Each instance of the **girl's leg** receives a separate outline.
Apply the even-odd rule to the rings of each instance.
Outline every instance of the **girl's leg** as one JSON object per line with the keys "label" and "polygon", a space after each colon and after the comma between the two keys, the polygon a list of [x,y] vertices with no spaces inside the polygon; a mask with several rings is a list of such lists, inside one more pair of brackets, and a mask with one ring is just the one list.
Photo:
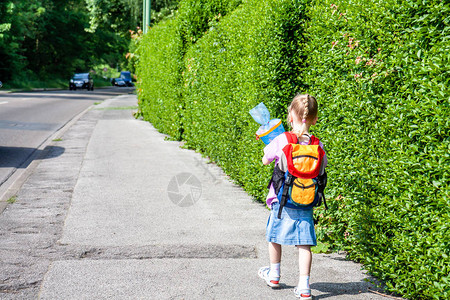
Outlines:
{"label": "girl's leg", "polygon": [[282,249],[280,244],[270,242],[269,245],[269,254],[270,262],[271,264],[280,263],[281,261]]}
{"label": "girl's leg", "polygon": [[309,276],[310,274],[312,259],[311,246],[307,245],[298,245],[297,247],[299,251],[299,268],[300,276]]}
{"label": "girl's leg", "polygon": [[310,274],[312,259],[311,247],[307,245],[299,245],[297,247],[299,251],[299,282],[297,288],[295,289],[295,293],[299,298],[304,299],[312,299],[310,286],[309,282]]}
{"label": "girl's leg", "polygon": [[280,276],[280,267],[282,251],[282,248],[280,244],[270,242],[269,245],[269,249],[270,269],[270,276],[277,278],[281,277]]}
{"label": "girl's leg", "polygon": [[260,268],[258,273],[261,278],[264,279],[267,284],[268,285],[273,288],[279,288],[280,271],[281,251],[281,245],[279,244],[269,242],[269,251],[270,267],[264,267]]}

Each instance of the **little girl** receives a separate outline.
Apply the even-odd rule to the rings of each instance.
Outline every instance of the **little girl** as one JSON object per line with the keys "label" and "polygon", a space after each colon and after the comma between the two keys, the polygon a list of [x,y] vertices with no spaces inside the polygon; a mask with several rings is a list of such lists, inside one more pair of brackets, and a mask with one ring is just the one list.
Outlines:
{"label": "little girl", "polygon": [[[310,300],[312,299],[309,281],[312,257],[311,250],[311,246],[317,245],[313,219],[313,209],[295,209],[287,207],[283,207],[281,218],[278,218],[279,204],[273,185],[271,183],[266,201],[271,210],[266,229],[266,238],[269,243],[269,250],[270,266],[260,268],[258,274],[270,287],[275,288],[279,287],[281,254],[282,254],[281,245],[295,245],[299,251],[299,280],[298,285],[294,290],[295,295],[302,300]],[[304,94],[300,94],[295,96],[288,109],[288,122],[292,128],[292,132],[298,136],[300,144],[308,144],[309,140],[309,127],[317,123],[318,105],[316,99],[310,95]],[[282,153],[282,149],[289,143],[284,133],[277,137],[268,145],[264,149],[263,164],[266,165],[273,161],[277,163]],[[324,156],[320,174],[323,174],[327,161],[326,156]],[[320,142],[320,146],[323,150],[323,146]]]}

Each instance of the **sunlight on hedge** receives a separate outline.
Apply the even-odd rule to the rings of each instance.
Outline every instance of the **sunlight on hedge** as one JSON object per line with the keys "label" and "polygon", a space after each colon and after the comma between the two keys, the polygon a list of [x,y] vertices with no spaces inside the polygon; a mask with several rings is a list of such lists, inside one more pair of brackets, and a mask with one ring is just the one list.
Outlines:
{"label": "sunlight on hedge", "polygon": [[445,33],[449,19],[449,5],[439,1],[425,3],[417,1],[381,1],[374,2],[358,1],[321,1],[310,7],[309,16],[308,43],[305,49],[308,55],[304,78],[310,87],[310,92],[323,100],[321,134],[324,135],[329,157],[337,165],[330,180],[332,189],[339,192],[339,199],[331,203],[333,208],[323,219],[319,231],[324,239],[350,252],[350,257],[359,260],[376,276],[386,282],[390,290],[415,299],[449,299],[449,261],[450,249],[448,232],[449,202],[449,120],[450,115],[448,86],[450,45]]}
{"label": "sunlight on hedge", "polygon": [[289,0],[199,1],[181,1],[177,17],[152,28],[139,44],[138,85],[141,113],[159,130],[179,140],[185,140],[187,146],[202,152],[223,168],[228,175],[259,201],[264,199],[271,170],[261,164],[263,144],[253,138],[258,125],[251,118],[248,111],[261,101],[267,105],[273,117],[285,119],[287,105],[297,92],[308,92],[316,96],[320,105],[319,123],[313,132],[324,142],[329,161],[328,211],[319,210],[315,213],[322,218],[316,232],[322,241],[327,241],[331,248],[348,251],[349,257],[363,263],[366,269],[386,284],[387,290],[412,299],[450,299],[449,185],[450,147],[449,39],[450,3],[442,1],[389,0],[377,1],[309,1]]}

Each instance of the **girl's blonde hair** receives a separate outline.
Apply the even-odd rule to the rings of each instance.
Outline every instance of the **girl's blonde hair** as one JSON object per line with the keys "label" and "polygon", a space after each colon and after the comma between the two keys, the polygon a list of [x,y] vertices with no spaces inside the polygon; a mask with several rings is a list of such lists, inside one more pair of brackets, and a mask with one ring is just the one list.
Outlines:
{"label": "girl's blonde hair", "polygon": [[289,117],[289,113],[294,113],[298,120],[302,122],[302,126],[299,128],[293,128],[293,132],[298,136],[300,136],[307,132],[309,127],[314,121],[317,116],[318,110],[318,104],[316,99],[308,94],[297,94],[293,99],[291,103],[288,108],[288,123],[290,122]]}

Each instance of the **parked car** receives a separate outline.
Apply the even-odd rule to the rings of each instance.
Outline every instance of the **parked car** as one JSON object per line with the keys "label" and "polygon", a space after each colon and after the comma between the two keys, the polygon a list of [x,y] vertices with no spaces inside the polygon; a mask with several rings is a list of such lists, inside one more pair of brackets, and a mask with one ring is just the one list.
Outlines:
{"label": "parked car", "polygon": [[77,88],[90,90],[93,91],[94,89],[94,85],[93,80],[90,75],[89,73],[76,73],[70,80],[69,85],[69,89],[72,90],[76,90]]}
{"label": "parked car", "polygon": [[113,78],[111,81],[112,85],[115,86],[122,87],[126,87],[127,85],[123,78],[121,77],[119,78]]}
{"label": "parked car", "polygon": [[135,85],[134,84],[132,81],[131,72],[129,71],[122,71],[120,74],[120,76],[124,81],[127,87],[128,86],[130,87]]}

